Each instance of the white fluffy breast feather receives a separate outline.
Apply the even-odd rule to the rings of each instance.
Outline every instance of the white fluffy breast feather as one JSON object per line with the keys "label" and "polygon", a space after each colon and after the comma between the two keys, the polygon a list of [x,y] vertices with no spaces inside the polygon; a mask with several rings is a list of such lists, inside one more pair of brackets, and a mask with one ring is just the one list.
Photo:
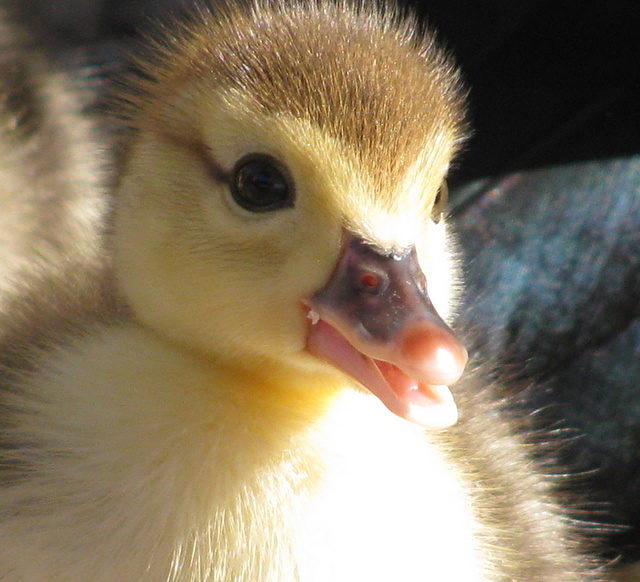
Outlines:
{"label": "white fluffy breast feather", "polygon": [[[469,502],[456,472],[419,428],[389,414],[375,398],[355,390],[342,391],[321,418],[303,431],[274,437],[273,417],[246,422],[246,415],[233,393],[234,378],[130,325],[104,329],[52,354],[35,377],[25,381],[25,392],[16,403],[22,410],[20,434],[38,434],[43,453],[37,457],[34,475],[6,494],[5,519],[0,532],[0,577],[3,581],[128,582],[133,580],[202,582],[337,581],[463,581],[485,580],[474,539],[476,531]],[[14,564],[9,571],[2,564]]]}

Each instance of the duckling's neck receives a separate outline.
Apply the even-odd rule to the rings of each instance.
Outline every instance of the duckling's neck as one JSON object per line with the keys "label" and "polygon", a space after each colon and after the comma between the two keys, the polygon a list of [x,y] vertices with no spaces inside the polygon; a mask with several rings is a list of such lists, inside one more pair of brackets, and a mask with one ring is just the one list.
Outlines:
{"label": "duckling's neck", "polygon": [[177,354],[182,354],[186,361],[194,361],[213,375],[212,385],[234,386],[220,395],[221,399],[233,404],[240,414],[243,426],[255,428],[261,434],[266,424],[269,435],[277,427],[292,434],[307,428],[321,420],[341,395],[360,390],[355,382],[328,365],[315,360],[310,354],[296,353],[285,359],[252,352],[239,353],[235,350],[205,351],[145,326],[140,329],[154,339],[173,348]]}
{"label": "duckling's neck", "polygon": [[219,372],[224,371],[239,389],[228,397],[242,407],[242,414],[245,419],[255,415],[258,425],[263,425],[266,419],[295,433],[321,421],[340,397],[357,389],[354,384],[341,374],[324,371],[311,372],[307,370],[290,368],[273,361],[260,358],[239,366],[218,361],[215,366]]}

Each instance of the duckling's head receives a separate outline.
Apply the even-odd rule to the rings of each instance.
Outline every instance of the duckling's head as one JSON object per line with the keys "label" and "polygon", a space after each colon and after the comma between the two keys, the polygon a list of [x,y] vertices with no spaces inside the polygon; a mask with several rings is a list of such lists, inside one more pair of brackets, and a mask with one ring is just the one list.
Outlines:
{"label": "duckling's head", "polygon": [[463,107],[457,74],[430,37],[419,39],[410,21],[399,19],[395,13],[322,1],[281,5],[261,1],[244,10],[228,7],[215,17],[205,11],[176,31],[168,45],[154,45],[155,55],[144,64],[142,79],[129,96],[134,133],[123,172],[115,221],[116,268],[120,284],[138,320],[163,336],[242,369],[279,369],[304,375],[347,373],[377,395],[395,413],[430,426],[455,423],[455,406],[446,386],[461,374],[467,355],[442,319],[448,317],[452,285],[451,262],[442,213],[444,179],[463,132]]}

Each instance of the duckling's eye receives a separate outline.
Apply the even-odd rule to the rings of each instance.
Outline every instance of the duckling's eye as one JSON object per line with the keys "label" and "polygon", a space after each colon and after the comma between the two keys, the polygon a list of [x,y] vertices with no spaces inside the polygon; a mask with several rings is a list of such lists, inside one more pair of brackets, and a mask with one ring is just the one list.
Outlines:
{"label": "duckling's eye", "polygon": [[446,181],[443,182],[436,196],[432,210],[431,217],[434,223],[439,223],[443,216],[445,211],[448,200],[448,187]]}
{"label": "duckling's eye", "polygon": [[240,159],[235,165],[230,177],[230,191],[235,202],[244,209],[253,212],[266,212],[294,206],[294,191],[293,184],[286,169],[278,162],[270,156],[262,154],[250,154]]}

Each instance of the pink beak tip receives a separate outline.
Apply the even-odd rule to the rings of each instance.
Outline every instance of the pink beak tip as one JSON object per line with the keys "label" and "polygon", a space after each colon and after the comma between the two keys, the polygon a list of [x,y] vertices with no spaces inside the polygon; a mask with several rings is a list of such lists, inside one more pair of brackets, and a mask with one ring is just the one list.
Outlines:
{"label": "pink beak tip", "polygon": [[401,355],[407,366],[417,371],[424,373],[430,383],[448,385],[459,379],[465,368],[468,358],[467,352],[463,345],[447,330],[436,324],[429,322],[425,322],[406,331],[399,340],[400,350]]}

